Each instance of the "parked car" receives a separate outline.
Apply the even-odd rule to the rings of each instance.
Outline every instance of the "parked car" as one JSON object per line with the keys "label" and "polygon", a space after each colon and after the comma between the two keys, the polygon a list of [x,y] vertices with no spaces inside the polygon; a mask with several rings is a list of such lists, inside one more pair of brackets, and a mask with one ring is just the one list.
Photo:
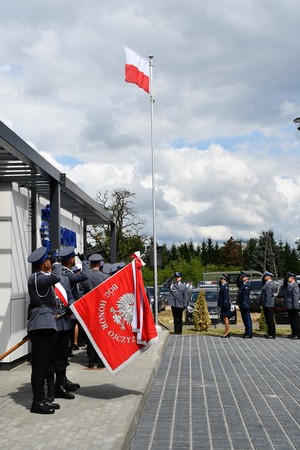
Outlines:
{"label": "parked car", "polygon": [[[149,301],[149,303],[153,312],[155,311],[154,292],[154,287],[152,286],[145,286],[146,294]],[[158,287],[158,312],[164,311],[166,307],[165,298],[164,296],[160,296],[160,287]]]}
{"label": "parked car", "polygon": [[263,284],[262,283],[262,279],[250,279],[250,284],[251,288],[250,293],[250,311],[253,312],[259,312],[261,311],[260,302],[260,297],[262,289]]}
{"label": "parked car", "polygon": [[169,296],[173,294],[171,294],[169,288],[168,288],[165,286],[161,285],[160,287],[159,285],[159,294],[160,300],[162,304],[163,306],[164,304],[163,310],[164,310],[167,303],[168,303],[169,297]]}
{"label": "parked car", "polygon": [[[200,291],[204,291],[209,314],[211,320],[211,324],[215,324],[219,323],[220,319],[220,309],[217,305],[218,301],[218,287],[215,285],[204,285],[199,288],[191,290],[190,293],[186,310],[185,323],[188,324],[193,324],[193,313],[196,301],[200,292]],[[236,312],[235,306],[233,311],[232,316],[229,320],[230,324],[236,324],[237,317]]]}
{"label": "parked car", "polygon": [[[277,291],[275,294],[274,316],[274,317],[277,324],[288,324],[290,323],[287,310],[284,306],[284,293],[283,280],[278,283]],[[300,310],[299,308],[298,311],[298,315],[300,318]],[[299,301],[299,307],[300,309],[300,299]]]}

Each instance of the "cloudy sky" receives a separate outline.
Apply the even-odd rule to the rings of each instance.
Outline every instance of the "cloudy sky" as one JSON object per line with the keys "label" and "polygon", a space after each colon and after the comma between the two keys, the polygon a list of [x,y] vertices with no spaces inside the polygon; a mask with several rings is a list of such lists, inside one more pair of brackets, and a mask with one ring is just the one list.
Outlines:
{"label": "cloudy sky", "polygon": [[211,2],[200,0],[137,0],[125,1],[43,0],[12,0],[0,3],[0,119],[56,166],[93,198],[99,190],[126,188],[136,194],[135,207],[139,215],[148,220],[144,232],[152,234],[150,115],[150,97],[135,85],[124,82],[124,44],[145,57],[154,54],[154,136],[156,187],[157,243],[187,242],[191,239],[197,243],[209,237],[222,242],[232,236],[237,239],[256,237],[264,230],[274,229],[275,238],[292,243],[300,236],[300,135],[292,120],[300,115],[299,1],[243,0],[215,0]]}

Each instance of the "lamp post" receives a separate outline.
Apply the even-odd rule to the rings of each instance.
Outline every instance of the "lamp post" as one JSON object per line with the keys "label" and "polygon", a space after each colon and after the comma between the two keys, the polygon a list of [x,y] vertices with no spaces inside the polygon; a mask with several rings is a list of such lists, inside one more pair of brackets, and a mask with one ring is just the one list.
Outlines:
{"label": "lamp post", "polygon": [[295,117],[294,122],[296,126],[298,131],[300,131],[300,117],[297,118],[296,119]]}

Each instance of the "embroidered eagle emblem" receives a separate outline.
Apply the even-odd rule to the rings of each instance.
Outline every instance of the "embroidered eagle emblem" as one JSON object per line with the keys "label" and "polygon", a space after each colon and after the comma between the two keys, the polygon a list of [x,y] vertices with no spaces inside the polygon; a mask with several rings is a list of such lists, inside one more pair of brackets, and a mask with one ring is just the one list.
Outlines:
{"label": "embroidered eagle emblem", "polygon": [[110,311],[114,320],[114,322],[120,325],[121,330],[125,330],[125,323],[129,324],[129,326],[132,322],[133,318],[133,314],[134,296],[132,293],[126,293],[120,297],[116,303],[117,309],[113,307],[110,308]]}

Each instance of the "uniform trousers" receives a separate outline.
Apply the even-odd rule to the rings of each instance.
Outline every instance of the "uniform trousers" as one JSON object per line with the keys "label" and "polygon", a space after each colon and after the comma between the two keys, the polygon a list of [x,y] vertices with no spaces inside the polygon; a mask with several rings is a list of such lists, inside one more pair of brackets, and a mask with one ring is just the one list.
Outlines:
{"label": "uniform trousers", "polygon": [[69,348],[69,330],[65,331],[58,331],[56,337],[54,349],[53,356],[47,375],[46,379],[48,387],[54,386],[54,373],[56,376],[55,384],[58,388],[63,385],[66,374],[66,369],[68,364]]}
{"label": "uniform trousers", "polygon": [[274,318],[274,308],[272,307],[263,307],[263,310],[267,326],[268,331],[268,335],[273,336],[277,335],[276,334],[276,330]]}
{"label": "uniform trousers", "polygon": [[250,336],[252,336],[252,322],[249,308],[240,307],[241,315],[243,323],[245,327],[245,335]]}
{"label": "uniform trousers", "polygon": [[32,346],[31,357],[32,374],[31,375],[31,383],[34,396],[36,400],[42,400],[44,396],[44,385],[47,373],[48,373],[50,365],[53,359],[54,350],[55,346],[57,331],[53,329],[41,329],[39,330],[30,331],[29,335]]}
{"label": "uniform trousers", "polygon": [[184,308],[174,307],[176,306],[171,306],[173,316],[174,326],[174,330],[175,334],[182,334],[182,320]]}
{"label": "uniform trousers", "polygon": [[298,309],[292,308],[294,309],[287,309],[290,322],[292,334],[294,336],[299,336],[300,338],[300,320],[298,316]]}

